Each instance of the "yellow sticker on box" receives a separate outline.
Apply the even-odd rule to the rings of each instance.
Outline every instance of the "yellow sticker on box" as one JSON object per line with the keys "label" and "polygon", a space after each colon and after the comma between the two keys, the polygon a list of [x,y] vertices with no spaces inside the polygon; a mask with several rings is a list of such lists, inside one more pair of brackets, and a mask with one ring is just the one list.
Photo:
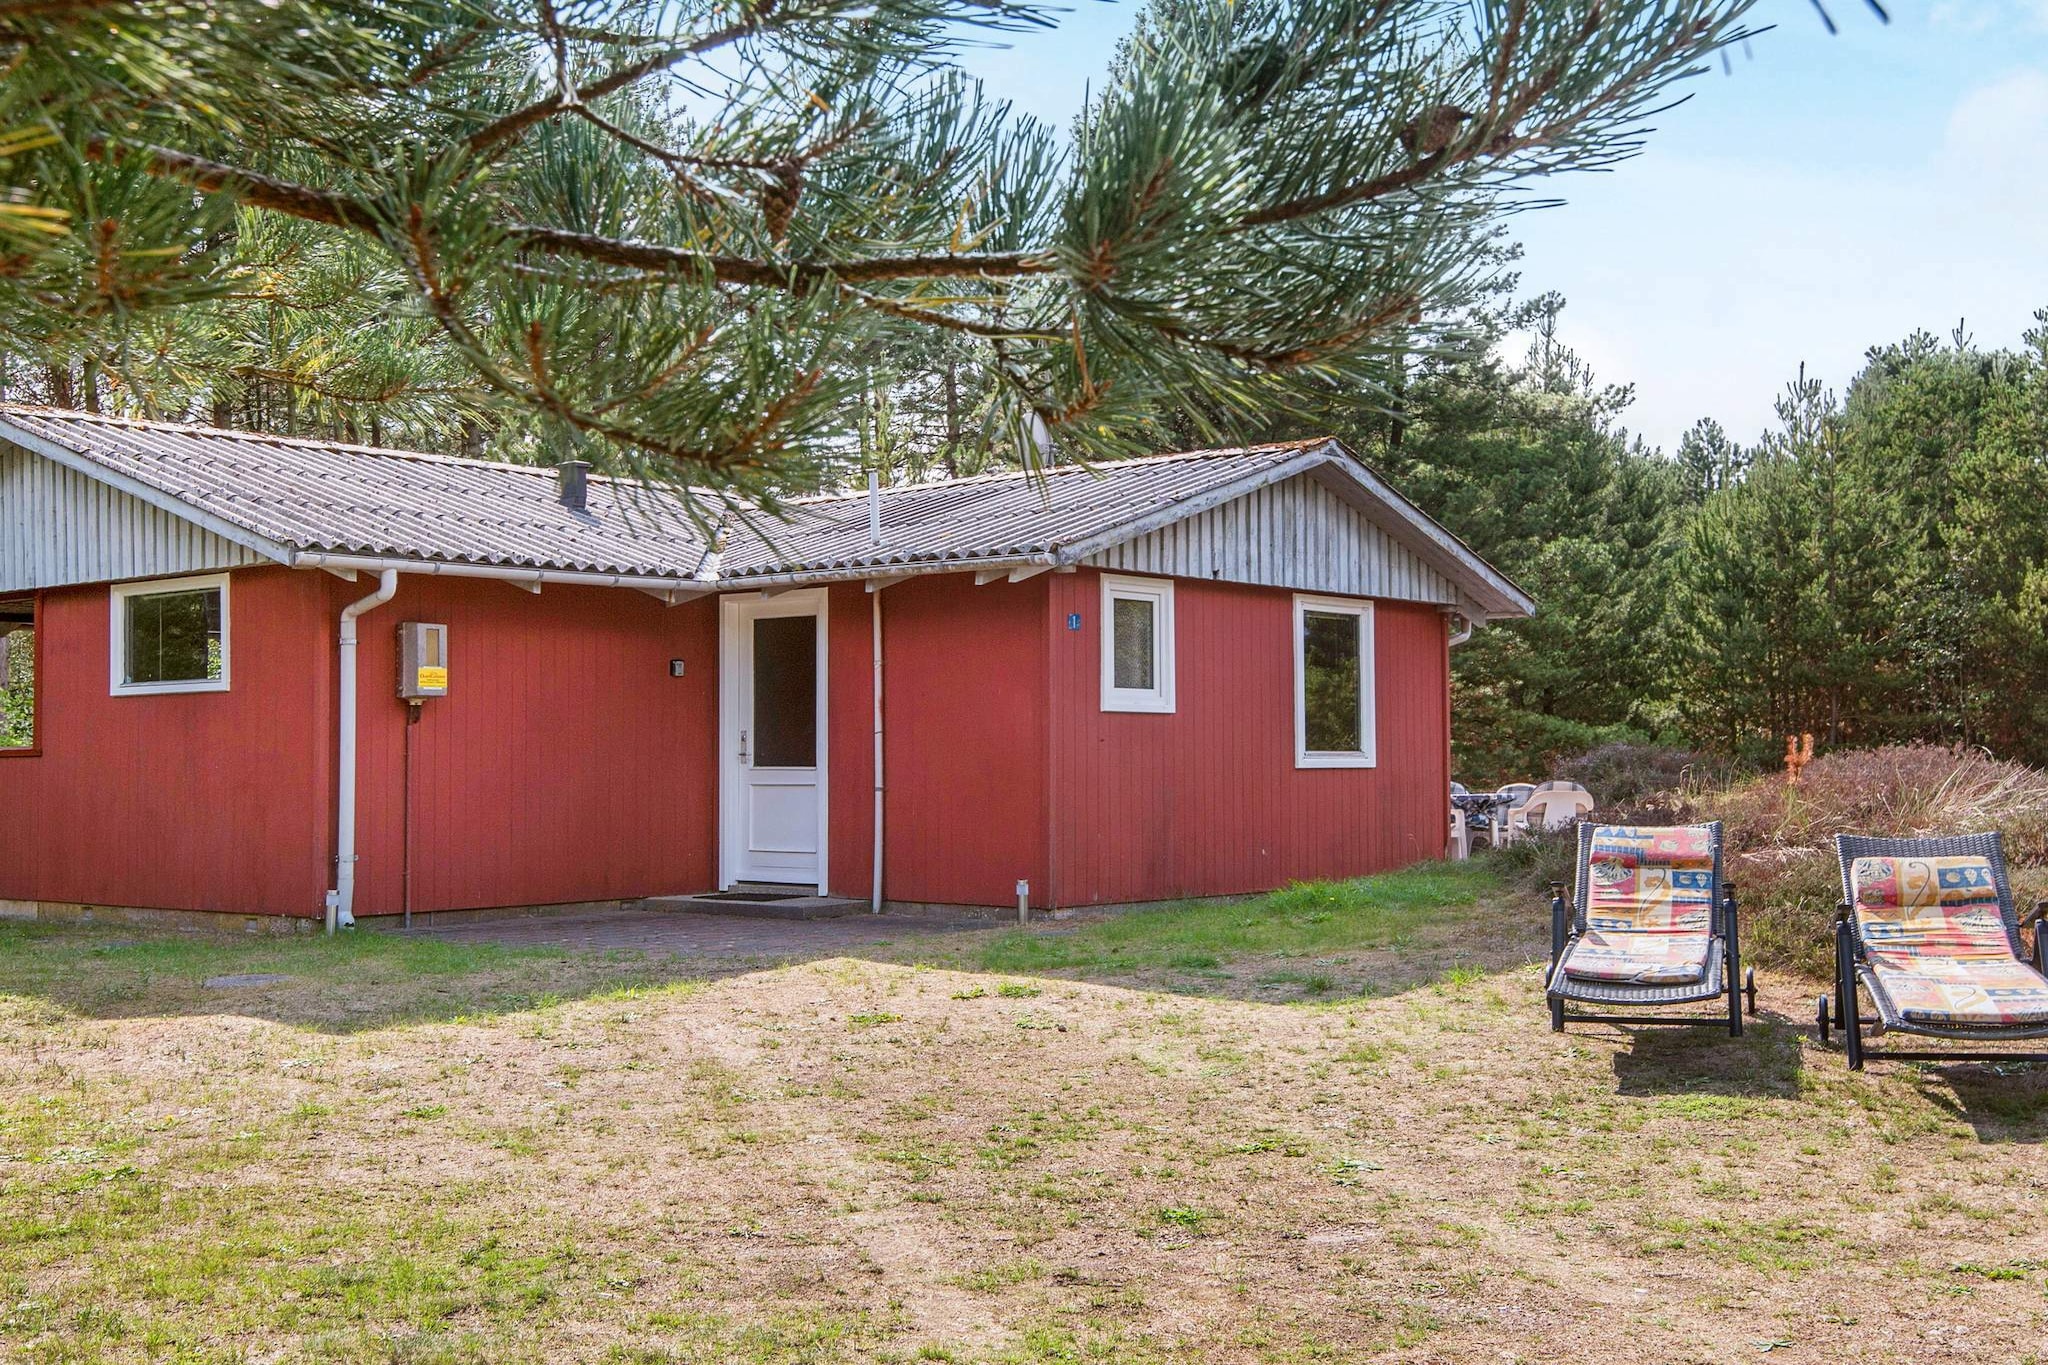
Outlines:
{"label": "yellow sticker on box", "polygon": [[421,690],[446,690],[448,685],[448,670],[444,667],[422,667],[417,670],[417,688]]}

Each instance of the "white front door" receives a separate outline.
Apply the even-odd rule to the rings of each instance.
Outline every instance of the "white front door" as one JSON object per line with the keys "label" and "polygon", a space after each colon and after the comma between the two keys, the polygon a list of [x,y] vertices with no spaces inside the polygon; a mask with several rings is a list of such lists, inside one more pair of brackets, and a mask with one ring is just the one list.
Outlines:
{"label": "white front door", "polygon": [[722,649],[721,688],[721,887],[743,882],[786,883],[823,888],[826,838],[826,591],[815,588],[776,595],[730,595],[721,599]]}

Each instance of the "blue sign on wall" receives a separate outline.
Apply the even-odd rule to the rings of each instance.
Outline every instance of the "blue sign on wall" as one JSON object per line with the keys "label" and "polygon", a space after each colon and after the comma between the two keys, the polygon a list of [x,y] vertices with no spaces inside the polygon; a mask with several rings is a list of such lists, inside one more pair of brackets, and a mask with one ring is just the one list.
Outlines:
{"label": "blue sign on wall", "polygon": [[1082,625],[1082,617],[1080,613],[1070,613],[1067,618],[1067,628],[1071,631],[1077,631],[1081,629]]}

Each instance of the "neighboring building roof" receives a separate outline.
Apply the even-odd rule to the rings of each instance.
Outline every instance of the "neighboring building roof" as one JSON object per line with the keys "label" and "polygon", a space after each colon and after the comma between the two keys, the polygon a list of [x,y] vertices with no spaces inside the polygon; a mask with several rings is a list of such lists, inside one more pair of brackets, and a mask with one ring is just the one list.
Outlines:
{"label": "neighboring building roof", "polygon": [[1447,579],[1478,615],[1527,616],[1534,606],[1518,588],[1394,491],[1334,440],[1300,441],[885,488],[880,495],[882,536],[872,540],[868,496],[858,493],[795,500],[779,519],[764,511],[727,511],[712,529],[678,491],[593,475],[582,514],[561,504],[556,470],[0,404],[0,438],[95,477],[286,564],[350,558],[572,572],[703,589],[818,581],[948,569],[1073,565],[1114,546],[1285,480],[1308,474],[1343,498]]}

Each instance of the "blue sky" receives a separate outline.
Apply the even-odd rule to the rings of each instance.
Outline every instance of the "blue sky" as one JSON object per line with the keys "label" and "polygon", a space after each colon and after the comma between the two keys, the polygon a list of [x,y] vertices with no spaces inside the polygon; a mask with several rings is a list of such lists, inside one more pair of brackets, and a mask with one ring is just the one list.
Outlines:
{"label": "blue sky", "polygon": [[[1981,342],[2011,346],[2048,298],[2048,0],[1893,0],[1891,25],[1880,25],[1859,0],[1827,0],[1842,32],[1830,38],[1807,0],[1761,0],[1754,21],[1777,26],[1732,56],[1732,75],[1713,72],[1694,81],[1692,101],[1662,116],[1645,154],[1608,174],[1563,177],[1545,185],[1567,204],[1517,219],[1523,291],[1564,294],[1563,335],[1604,381],[1635,386],[1625,423],[1668,451],[1696,417],[1713,416],[1745,443],[1771,424],[1773,400],[1800,367],[1838,387],[1855,373],[1865,349],[1922,328],[1945,335],[1962,319]],[[965,63],[998,96],[1062,125],[1078,109],[1138,7],[1083,0],[1055,32],[1012,37],[1008,50],[968,52]]]}

